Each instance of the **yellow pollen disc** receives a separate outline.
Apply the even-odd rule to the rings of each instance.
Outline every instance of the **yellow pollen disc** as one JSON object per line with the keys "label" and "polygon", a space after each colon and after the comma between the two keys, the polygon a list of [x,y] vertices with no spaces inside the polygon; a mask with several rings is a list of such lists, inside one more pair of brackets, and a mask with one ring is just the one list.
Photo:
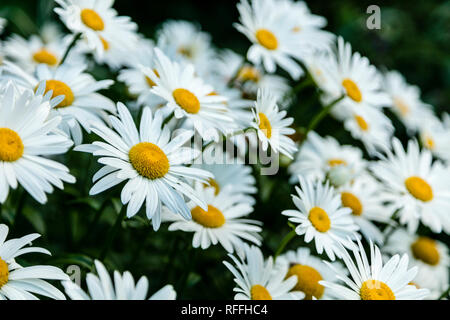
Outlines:
{"label": "yellow pollen disc", "polygon": [[215,195],[218,195],[220,191],[220,187],[216,180],[211,178],[207,180],[209,184],[203,184],[205,188],[206,187],[213,187],[215,190]]}
{"label": "yellow pollen disc", "polygon": [[221,211],[212,205],[208,205],[208,211],[204,210],[198,206],[191,210],[192,218],[194,221],[200,224],[205,227],[210,228],[216,228],[220,227],[224,224],[226,220],[224,216]]}
{"label": "yellow pollen disc", "polygon": [[296,285],[294,289],[305,293],[305,300],[312,300],[313,295],[316,299],[320,299],[324,292],[324,287],[317,282],[321,281],[323,279],[320,273],[315,269],[309,266],[297,264],[289,268],[286,278],[296,275],[298,280]]}
{"label": "yellow pollen disc", "polygon": [[99,14],[95,11],[91,9],[83,9],[81,12],[81,19],[84,24],[88,27],[96,31],[102,31],[104,28],[104,23],[102,19]]}
{"label": "yellow pollen disc", "polygon": [[331,222],[326,211],[319,207],[314,207],[310,210],[308,218],[312,224],[316,229],[318,231],[323,233],[329,230],[331,226]]}
{"label": "yellow pollen disc", "polygon": [[172,94],[174,98],[176,103],[187,112],[193,114],[195,114],[199,112],[200,108],[200,103],[198,99],[193,93],[188,90],[180,88],[174,90]]}
{"label": "yellow pollen disc", "polygon": [[361,130],[366,131],[369,129],[369,125],[368,124],[363,117],[356,115],[355,118],[356,121]]}
{"label": "yellow pollen disc", "polygon": [[180,54],[188,58],[192,58],[193,54],[191,48],[185,47],[179,47],[177,51]]}
{"label": "yellow pollen disc", "polygon": [[337,158],[333,158],[328,160],[328,165],[331,167],[333,167],[341,165],[347,165],[347,162],[345,160]]}
{"label": "yellow pollen disc", "polygon": [[241,68],[238,73],[238,78],[244,81],[249,81],[258,82],[260,79],[260,74],[259,72],[256,68],[248,66],[245,66]]}
{"label": "yellow pollen disc", "polygon": [[361,215],[363,211],[363,207],[359,199],[354,194],[347,192],[342,192],[341,195],[342,206],[352,209],[352,214],[357,216]]}
{"label": "yellow pollen disc", "polygon": [[342,81],[342,84],[346,91],[347,96],[351,98],[353,100],[357,102],[361,102],[362,100],[362,96],[361,92],[358,87],[356,83],[350,79],[347,78]]}
{"label": "yellow pollen disc", "polygon": [[415,258],[424,262],[430,265],[436,265],[440,262],[440,257],[439,252],[436,246],[436,242],[434,240],[427,237],[419,237],[411,246],[412,253]]}
{"label": "yellow pollen disc", "polygon": [[272,128],[270,122],[267,117],[264,113],[259,113],[259,127],[264,133],[268,139],[270,139],[272,135]]}
{"label": "yellow pollen disc", "polygon": [[63,95],[65,96],[64,100],[59,103],[56,107],[57,108],[65,107],[69,106],[73,103],[74,99],[74,95],[71,89],[68,85],[61,81],[57,80],[47,80],[46,83],[45,93],[46,93],[50,90],[52,90],[53,91],[52,98],[57,97],[55,96]]}
{"label": "yellow pollen disc", "polygon": [[103,47],[105,51],[109,50],[110,46],[108,41],[101,36],[100,35],[100,39],[102,43]]}
{"label": "yellow pollen disc", "polygon": [[291,30],[296,33],[301,31],[301,28],[298,26],[295,27]]}
{"label": "yellow pollen disc", "polygon": [[0,288],[8,282],[9,275],[8,266],[6,262],[0,258]]}
{"label": "yellow pollen disc", "polygon": [[14,131],[8,128],[0,128],[0,161],[13,162],[21,158],[23,154],[24,148],[23,142],[18,134]]}
{"label": "yellow pollen disc", "polygon": [[169,170],[170,165],[167,157],[165,153],[156,145],[152,143],[148,142],[142,142],[135,145],[130,149],[129,154],[129,158],[131,163],[133,167],[140,175],[152,180],[164,177]]}
{"label": "yellow pollen disc", "polygon": [[432,150],[435,148],[435,143],[432,137],[428,135],[426,135],[423,139],[423,143],[426,148]]}
{"label": "yellow pollen disc", "polygon": [[[156,85],[156,83],[147,76],[145,76],[146,81],[149,87],[152,87]],[[153,71],[159,79],[159,74],[157,70],[155,69],[153,69]]]}
{"label": "yellow pollen disc", "polygon": [[274,50],[277,49],[278,45],[278,41],[275,35],[270,31],[266,29],[261,29],[257,30],[256,35],[255,35],[258,42],[264,47],[270,50]]}
{"label": "yellow pollen disc", "polygon": [[408,191],[411,195],[417,199],[422,201],[425,202],[431,201],[433,198],[433,192],[432,188],[426,181],[421,178],[416,176],[412,176],[412,177],[407,178],[404,183]]}
{"label": "yellow pollen disc", "polygon": [[264,286],[258,285],[253,285],[251,288],[251,300],[272,300],[272,298],[269,292]]}
{"label": "yellow pollen disc", "polygon": [[410,109],[409,109],[408,105],[405,104],[402,100],[398,98],[394,98],[394,104],[403,116],[405,116],[409,113]]}
{"label": "yellow pollen disc", "polygon": [[43,63],[52,66],[56,65],[58,62],[58,60],[56,56],[44,48],[41,49],[33,54],[33,60],[38,63]]}
{"label": "yellow pollen disc", "polygon": [[381,281],[375,280],[366,280],[362,285],[360,291],[360,295],[362,300],[396,300],[395,296],[391,289],[386,284]]}

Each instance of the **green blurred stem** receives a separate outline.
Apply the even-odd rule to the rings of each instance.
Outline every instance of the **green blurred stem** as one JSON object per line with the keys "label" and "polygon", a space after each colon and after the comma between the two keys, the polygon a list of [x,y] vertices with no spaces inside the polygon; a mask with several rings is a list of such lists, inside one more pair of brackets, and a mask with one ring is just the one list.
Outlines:
{"label": "green blurred stem", "polygon": [[126,215],[126,207],[127,206],[123,205],[119,214],[117,217],[116,221],[109,234],[104,247],[102,251],[99,260],[103,261],[107,254],[111,246],[113,241],[117,234],[120,228],[121,224],[124,219]]}
{"label": "green blurred stem", "polygon": [[274,257],[274,261],[276,261],[276,259],[283,251],[289,242],[294,238],[296,234],[295,229],[293,229],[285,236],[281,242],[279,247],[276,252]]}
{"label": "green blurred stem", "polygon": [[22,188],[20,188],[20,193],[18,198],[16,210],[14,216],[14,226],[16,226],[18,221],[20,220],[22,215],[22,211],[24,207],[26,199],[27,192]]}
{"label": "green blurred stem", "polygon": [[312,120],[309,125],[305,134],[305,138],[306,138],[309,132],[314,130],[324,117],[328,115],[332,108],[346,96],[344,95],[343,95],[338,98],[334,100],[326,106],[322,108],[322,109]]}
{"label": "green blurred stem", "polygon": [[300,92],[305,88],[316,85],[315,84],[315,83],[309,74],[308,75],[304,80],[300,82],[295,86],[288,92],[286,93],[282,99],[283,103],[284,102],[289,98],[290,98],[295,95],[296,95]]}
{"label": "green blurred stem", "polygon": [[75,45],[78,40],[81,36],[81,33],[76,33],[78,34],[75,34],[72,40],[72,41],[67,48],[59,64],[62,65],[65,61],[70,51]]}
{"label": "green blurred stem", "polygon": [[438,300],[442,300],[448,296],[450,292],[450,287],[448,287],[447,290],[445,290],[442,294],[438,299]]}

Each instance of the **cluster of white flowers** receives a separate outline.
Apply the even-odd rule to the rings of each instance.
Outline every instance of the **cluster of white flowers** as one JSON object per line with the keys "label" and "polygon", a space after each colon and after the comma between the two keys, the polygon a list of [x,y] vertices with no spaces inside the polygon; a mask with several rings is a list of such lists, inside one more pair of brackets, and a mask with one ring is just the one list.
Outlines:
{"label": "cluster of white flowers", "polygon": [[[0,44],[0,205],[7,201],[12,189],[22,188],[43,206],[54,189],[76,181],[61,156],[69,152],[87,152],[98,158],[101,168],[92,178],[91,197],[121,184],[122,214],[126,219],[143,213],[156,231],[166,222],[170,231],[193,232],[192,247],[204,249],[220,244],[234,264],[224,261],[237,284],[235,299],[349,299],[380,300],[438,298],[449,286],[448,271],[450,260],[447,246],[433,238],[440,233],[450,233],[450,115],[444,114],[442,121],[435,115],[431,106],[421,101],[419,89],[407,83],[397,71],[382,73],[341,38],[325,30],[326,19],[311,13],[304,2],[291,0],[242,0],[237,6],[240,16],[234,27],[252,42],[245,56],[215,48],[210,36],[191,22],[170,20],[161,25],[155,39],[146,39],[129,17],[118,16],[111,0],[56,0],[55,12],[71,34],[63,34],[53,25],[45,25],[39,34],[26,39],[14,34]],[[136,284],[130,273],[114,272],[114,285],[102,262],[94,261],[98,276],[91,273],[86,276],[88,294],[58,269],[48,266],[21,267],[13,259],[28,252],[50,253],[46,249],[25,246],[39,236],[35,234],[7,241],[8,226],[0,224],[0,299],[32,299],[35,295],[64,300],[64,294],[42,279],[61,281],[68,297],[74,299],[175,299],[176,293],[170,284],[148,298],[148,280],[143,276]],[[245,159],[253,157],[258,148],[276,158],[282,156],[292,159],[287,169],[292,179],[285,183],[297,184],[292,199],[296,209],[277,213],[282,220],[287,216],[292,230],[285,240],[299,236],[310,248],[300,247],[265,259],[261,251],[263,222],[247,218],[254,215],[256,179]],[[323,108],[316,113],[328,112],[337,119],[355,140],[360,140],[365,149],[341,144],[332,136],[322,137],[310,127],[302,139],[293,139],[297,130],[294,117],[288,117],[295,84],[311,80],[317,88]],[[129,95],[116,103],[106,96],[115,81],[111,79],[98,80],[91,74],[94,63],[106,66],[118,74],[117,80],[126,85]],[[221,149],[224,141],[231,143],[236,154],[227,149],[219,164],[194,163],[210,148]],[[392,110],[404,124],[410,137],[406,149],[394,135],[395,129],[384,110]],[[91,134],[92,143],[82,144],[86,134]],[[278,68],[284,70],[291,78],[276,74]]]}

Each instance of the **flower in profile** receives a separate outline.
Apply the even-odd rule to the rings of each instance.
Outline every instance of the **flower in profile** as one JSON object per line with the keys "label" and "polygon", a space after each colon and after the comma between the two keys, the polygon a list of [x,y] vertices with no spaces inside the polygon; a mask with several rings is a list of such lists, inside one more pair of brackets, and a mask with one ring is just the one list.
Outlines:
{"label": "flower in profile", "polygon": [[384,265],[379,248],[370,241],[370,262],[360,241],[358,241],[359,251],[356,246],[352,251],[356,261],[355,263],[347,251],[342,248],[344,262],[347,268],[350,273],[350,277],[335,268],[327,262],[325,262],[336,274],[337,279],[343,281],[345,285],[323,280],[319,283],[330,290],[330,293],[338,299],[347,300],[420,300],[425,298],[429,293],[429,289],[419,289],[410,283],[415,279],[418,270],[417,267],[408,268],[409,259],[407,253],[402,256],[394,255]]}
{"label": "flower in profile", "polygon": [[93,122],[103,122],[108,112],[115,113],[116,109],[114,103],[108,98],[98,93],[99,90],[106,89],[113,85],[114,80],[104,80],[96,81],[94,77],[89,74],[85,73],[87,65],[75,65],[63,64],[51,70],[46,64],[40,64],[36,69],[36,76],[32,76],[27,73],[14,64],[5,61],[4,75],[5,79],[11,79],[20,87],[31,90],[36,90],[43,82],[45,93],[52,92],[52,98],[63,95],[64,99],[52,107],[50,117],[57,116],[62,118],[59,128],[69,137],[73,139],[76,145],[81,144],[83,136],[81,126],[86,132],[90,133],[90,124]]}
{"label": "flower in profile", "polygon": [[172,285],[167,285],[162,288],[152,295],[148,297],[148,291],[149,283],[147,277],[143,276],[135,283],[134,279],[131,273],[126,270],[122,275],[119,271],[114,271],[114,284],[104,265],[99,260],[94,261],[98,275],[91,273],[87,274],[86,281],[89,292],[86,292],[76,284],[71,281],[66,281],[62,282],[66,293],[71,300],[159,300],[176,300],[176,293]]}
{"label": "flower in profile", "polygon": [[419,129],[419,140],[422,147],[428,149],[436,157],[448,164],[450,161],[450,127],[447,126],[436,117],[435,117],[422,122]]}
{"label": "flower in profile", "polygon": [[44,204],[47,200],[47,193],[52,193],[55,187],[63,189],[63,182],[74,183],[76,178],[69,174],[69,169],[64,165],[45,157],[65,153],[74,143],[62,135],[53,133],[61,122],[61,117],[57,116],[49,118],[51,108],[61,102],[62,96],[50,100],[50,94],[43,95],[43,87],[38,88],[37,93],[25,90],[21,93],[15,89],[14,84],[9,82],[3,95],[0,95],[0,203],[4,203],[8,196],[9,188],[16,189],[19,184],[38,202]]}
{"label": "flower in profile", "polygon": [[346,207],[342,207],[340,196],[335,191],[333,187],[329,186],[328,181],[325,185],[318,181],[314,183],[310,180],[299,176],[300,187],[295,187],[297,195],[291,195],[297,210],[284,210],[282,214],[288,216],[290,221],[295,224],[298,224],[295,229],[296,234],[303,235],[306,243],[314,241],[317,252],[321,255],[324,251],[333,262],[336,256],[340,257],[342,251],[338,245],[339,244],[351,249],[355,246],[352,240],[357,237],[356,233],[360,228],[355,224],[351,216],[351,209]]}
{"label": "flower in profile", "polygon": [[257,245],[261,245],[261,238],[258,233],[262,230],[260,226],[262,224],[258,221],[244,218],[253,211],[251,204],[242,201],[240,194],[232,193],[227,189],[220,191],[216,194],[216,188],[212,187],[205,187],[200,183],[197,182],[194,189],[198,197],[203,200],[207,205],[207,210],[203,209],[193,202],[188,204],[191,211],[192,219],[188,221],[179,215],[169,211],[163,212],[163,221],[167,221],[172,222],[169,227],[169,231],[181,230],[187,232],[194,232],[192,245],[195,249],[199,247],[206,249],[213,245],[221,244],[227,252],[232,253],[235,251],[242,252],[242,247],[245,239]]}
{"label": "flower in profile", "polygon": [[267,151],[269,144],[275,153],[281,153],[292,159],[293,155],[297,148],[293,140],[288,135],[295,133],[295,129],[288,127],[293,123],[294,119],[290,117],[286,118],[287,113],[285,110],[279,111],[278,105],[276,103],[276,98],[267,91],[259,90],[253,111],[254,117],[254,121],[252,125],[257,131],[258,137],[262,144],[263,151]]}
{"label": "flower in profile", "polygon": [[420,221],[434,232],[438,233],[442,231],[450,233],[450,217],[448,213],[450,209],[450,189],[449,185],[450,175],[448,168],[438,161],[433,162],[430,150],[420,150],[417,141],[409,140],[406,151],[397,138],[392,138],[392,145],[393,151],[387,150],[385,157],[371,165],[370,169],[383,183],[385,190],[383,197],[389,204],[385,207],[392,215],[396,210],[401,224],[406,224],[409,232],[414,233],[417,229]]}
{"label": "flower in profile", "polygon": [[145,201],[146,214],[147,218],[152,220],[153,228],[158,231],[161,220],[161,205],[165,205],[171,211],[181,215],[186,219],[191,219],[191,213],[185,201],[184,196],[188,197],[202,209],[207,210],[207,204],[197,196],[191,186],[183,180],[197,180],[205,184],[207,179],[212,178],[212,174],[200,169],[185,166],[199,155],[199,151],[183,145],[190,140],[194,133],[190,130],[185,130],[171,140],[171,133],[167,126],[162,127],[163,119],[161,112],[157,111],[154,116],[148,107],[144,108],[140,124],[140,130],[138,131],[130,113],[125,105],[117,103],[118,117],[110,116],[110,121],[114,130],[110,129],[102,123],[96,122],[92,124],[92,131],[102,138],[105,142],[96,141],[91,144],[77,146],[74,150],[92,153],[95,156],[99,156],[98,162],[104,165],[93,177],[94,185],[90,191],[90,195],[98,194],[122,182],[126,182],[121,193],[121,200],[124,205],[128,203],[127,212],[127,217],[131,217],[138,213]]}
{"label": "flower in profile", "polygon": [[260,249],[255,246],[249,246],[245,244],[244,248],[245,256],[237,258],[231,254],[228,255],[233,261],[235,266],[226,261],[223,262],[233,275],[237,287],[233,289],[236,293],[234,300],[299,300],[305,297],[304,293],[299,291],[290,291],[295,287],[297,280],[297,276],[293,275],[286,279],[284,277],[288,266],[284,266],[285,270],[275,269],[272,256],[265,260]]}
{"label": "flower in profile", "polygon": [[15,259],[29,253],[42,253],[50,255],[50,252],[43,248],[26,246],[41,236],[37,233],[31,234],[18,238],[6,240],[9,230],[8,226],[4,224],[0,224],[0,300],[37,300],[38,298],[35,294],[53,299],[62,300],[66,300],[62,292],[45,280],[69,280],[68,275],[58,268],[53,266],[43,265],[38,265],[23,267],[16,262]]}

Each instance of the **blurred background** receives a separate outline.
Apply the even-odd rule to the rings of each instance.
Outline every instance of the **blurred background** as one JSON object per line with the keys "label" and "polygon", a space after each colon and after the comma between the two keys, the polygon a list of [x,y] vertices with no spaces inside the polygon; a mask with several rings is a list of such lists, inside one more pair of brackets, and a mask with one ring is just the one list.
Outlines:
{"label": "blurred background", "polygon": [[[429,0],[425,1],[367,1],[357,0],[323,1],[306,1],[312,13],[328,18],[328,25],[325,29],[342,36],[352,44],[354,50],[369,58],[372,63],[381,69],[396,69],[404,75],[409,83],[418,85],[421,89],[423,101],[433,105],[439,115],[443,111],[450,111],[450,1]],[[137,217],[126,222],[123,230],[116,239],[111,253],[105,263],[111,268],[131,271],[136,279],[141,275],[148,275],[152,291],[167,283],[173,284],[182,299],[232,299],[234,285],[231,275],[220,261],[227,259],[222,248],[211,248],[205,251],[191,249],[192,235],[179,232],[169,232],[164,224],[156,234],[145,220]],[[71,264],[83,266],[83,272],[89,271],[92,265],[92,258],[98,256],[98,244],[103,242],[115,219],[119,205],[111,206],[99,220],[98,225],[93,228],[94,214],[107,198],[119,192],[114,190],[93,199],[86,195],[91,185],[90,178],[98,168],[91,163],[92,159],[86,155],[71,153],[69,163],[82,163],[91,168],[85,172],[72,172],[76,176],[85,176],[76,185],[50,195],[48,206],[40,206],[30,198],[23,200],[20,193],[13,194],[12,201],[23,207],[23,217],[14,220],[13,236],[19,236],[33,232],[45,234],[38,244],[53,251],[53,258],[36,257],[37,261],[60,265],[64,268]],[[176,0],[164,1],[115,0],[115,7],[120,15],[130,16],[139,26],[139,31],[151,38],[161,23],[168,19],[183,19],[199,23],[203,30],[211,34],[214,44],[220,48],[229,48],[244,55],[249,46],[249,41],[231,25],[238,21],[237,0],[197,1]],[[292,205],[290,198],[293,188],[286,182],[289,176],[283,168],[276,177],[259,176],[258,183],[257,205],[252,217],[265,222],[263,251],[267,254],[273,254],[283,237],[290,231],[280,211]],[[52,10],[55,1],[49,0],[0,0],[0,16],[10,20],[1,39],[15,32],[25,37],[37,32],[42,24],[47,21],[59,22]],[[353,143],[334,120],[329,119],[317,129],[322,134],[332,133],[342,143]],[[374,4],[381,8],[381,30],[368,30],[366,26],[367,7]],[[288,249],[303,245],[299,238],[289,244]],[[8,222],[8,216],[2,216],[2,223]]]}

